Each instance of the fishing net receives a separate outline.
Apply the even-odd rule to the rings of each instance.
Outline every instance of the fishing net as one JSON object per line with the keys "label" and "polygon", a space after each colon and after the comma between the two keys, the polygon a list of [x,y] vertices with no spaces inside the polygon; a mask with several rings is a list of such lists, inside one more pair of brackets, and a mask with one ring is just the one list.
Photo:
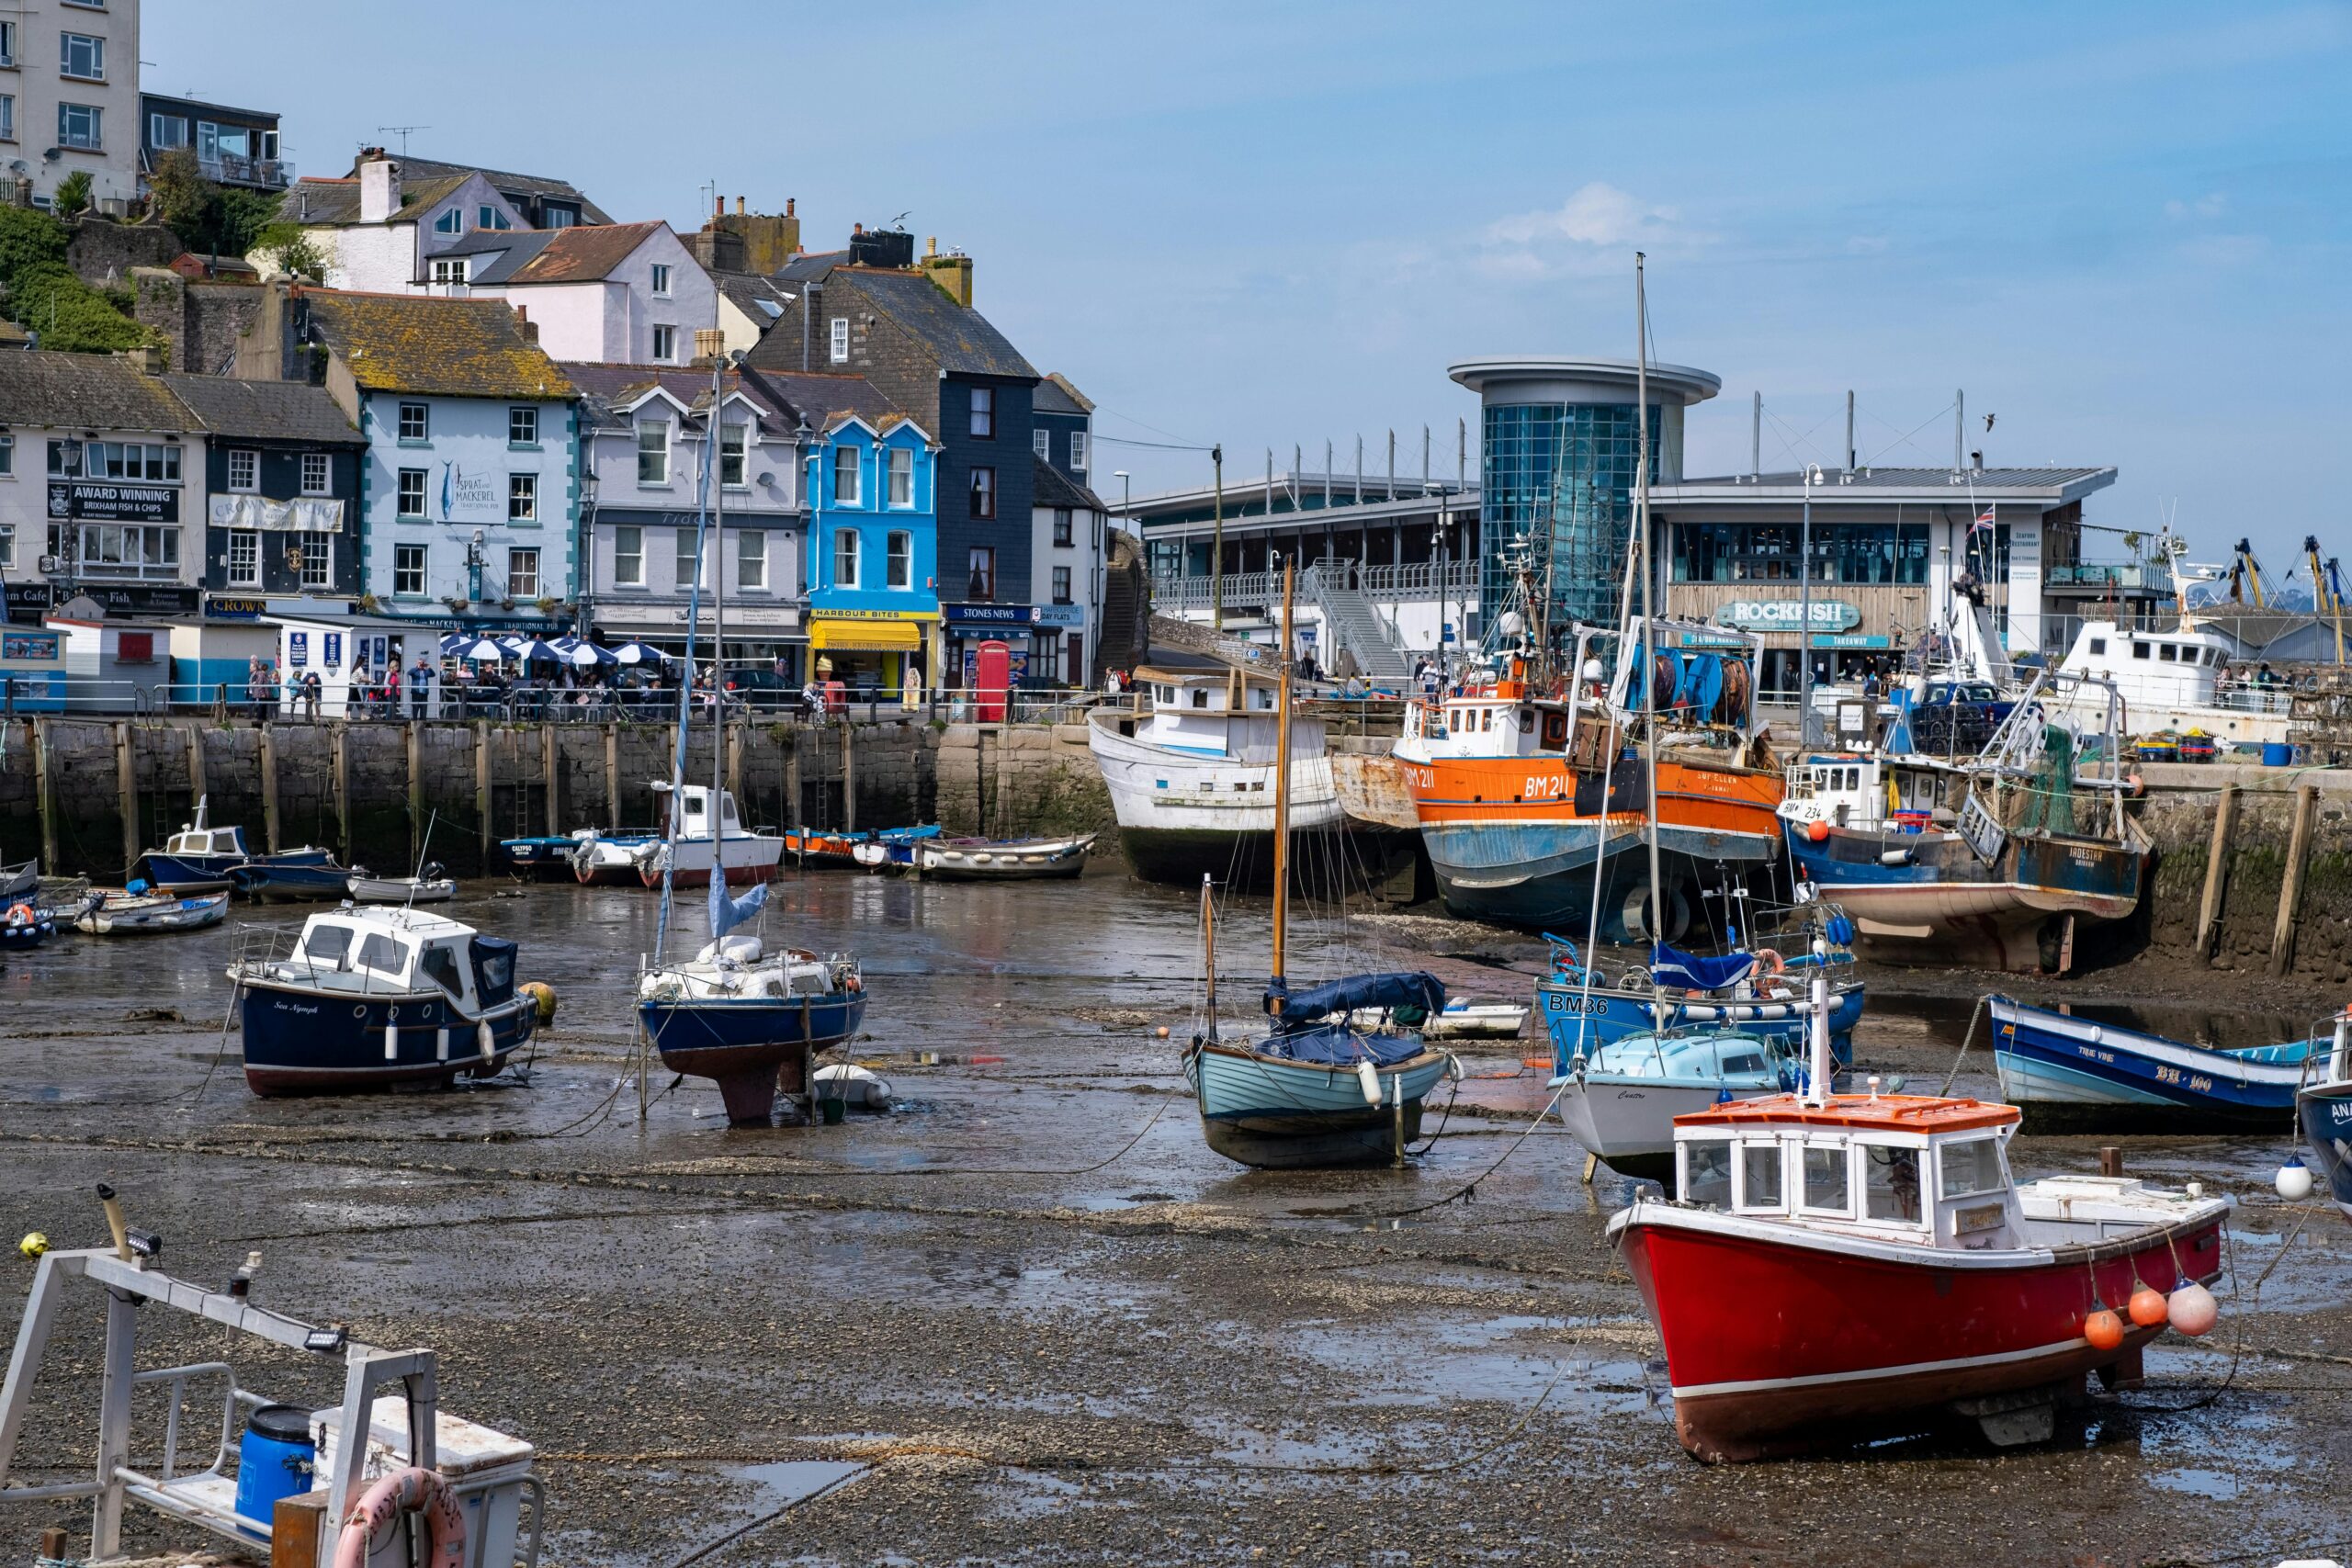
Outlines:
{"label": "fishing net", "polygon": [[2074,789],[2075,759],[2075,739],[2070,731],[2059,726],[2044,725],[2042,755],[2028,776],[2026,799],[2018,820],[2018,830],[2071,837],[2075,832]]}

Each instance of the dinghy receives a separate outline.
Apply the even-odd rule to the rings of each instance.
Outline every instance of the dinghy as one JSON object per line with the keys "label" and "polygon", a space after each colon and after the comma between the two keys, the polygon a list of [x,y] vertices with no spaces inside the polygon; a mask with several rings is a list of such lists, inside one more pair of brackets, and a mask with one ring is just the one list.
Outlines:
{"label": "dinghy", "polygon": [[1421,1034],[1428,1039],[1517,1039],[1522,1032],[1530,1009],[1523,1005],[1471,1002],[1456,998],[1421,1023]]}
{"label": "dinghy", "polygon": [[2316,1038],[2226,1051],[2186,1043],[2126,1027],[2029,1006],[1996,994],[1986,999],[1992,1021],[1995,1063],[2003,1098],[2020,1107],[2030,1129],[2116,1132],[2273,1130],[2290,1119],[2308,1063],[2325,1057],[2329,1042]]}
{"label": "dinghy", "polygon": [[230,894],[223,892],[186,896],[108,889],[91,892],[72,919],[76,930],[91,935],[148,935],[202,929],[220,923],[225,917]]}
{"label": "dinghy", "polygon": [[402,905],[444,901],[454,897],[457,890],[456,879],[441,874],[441,866],[427,866],[425,875],[393,878],[375,877],[354,872],[347,880],[347,896],[357,903]]}
{"label": "dinghy", "polygon": [[1090,833],[1074,837],[998,840],[980,839],[933,839],[912,845],[913,870],[922,877],[950,881],[1000,881],[1073,878],[1083,873],[1096,835]]}
{"label": "dinghy", "polygon": [[21,900],[7,907],[4,914],[0,914],[0,949],[26,950],[35,947],[54,932],[55,924],[53,913]]}

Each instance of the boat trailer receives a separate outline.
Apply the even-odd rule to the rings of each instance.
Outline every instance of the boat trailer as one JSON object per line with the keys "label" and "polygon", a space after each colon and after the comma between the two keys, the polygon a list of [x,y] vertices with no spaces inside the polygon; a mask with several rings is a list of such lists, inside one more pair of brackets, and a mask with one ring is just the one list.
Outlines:
{"label": "boat trailer", "polygon": [[[357,1506],[379,1478],[415,1468],[438,1473],[464,1522],[466,1568],[536,1568],[544,1525],[546,1498],[526,1445],[438,1411],[435,1352],[429,1349],[388,1350],[353,1340],[340,1325],[322,1328],[253,1304],[249,1297],[254,1258],[222,1292],[209,1290],[161,1271],[159,1239],[123,1228],[112,1192],[101,1188],[118,1241],[114,1247],[42,1252],[0,1395],[0,1502],[93,1498],[89,1562],[120,1559],[124,1506],[135,1502],[227,1538],[277,1562],[331,1567]],[[240,1475],[229,1468],[243,1416],[274,1403],[243,1387],[226,1360],[138,1370],[135,1351],[140,1310],[157,1305],[219,1324],[280,1348],[342,1359],[344,1404],[309,1416],[318,1458],[306,1485],[275,1500],[273,1517],[252,1517],[237,1509]],[[96,1476],[81,1482],[11,1485],[8,1479],[52,1331],[77,1284],[105,1293],[105,1340],[98,1402]],[[183,1413],[200,1419],[210,1405],[189,1405],[190,1387],[221,1387],[219,1432],[206,1469],[182,1470]],[[168,1400],[159,1462],[133,1466],[133,1395],[142,1388],[161,1388]],[[413,1561],[396,1526],[391,1540],[364,1543],[356,1561]],[[353,1441],[348,1412],[367,1412],[366,1429]],[[422,1539],[427,1518],[411,1513],[402,1521]]]}

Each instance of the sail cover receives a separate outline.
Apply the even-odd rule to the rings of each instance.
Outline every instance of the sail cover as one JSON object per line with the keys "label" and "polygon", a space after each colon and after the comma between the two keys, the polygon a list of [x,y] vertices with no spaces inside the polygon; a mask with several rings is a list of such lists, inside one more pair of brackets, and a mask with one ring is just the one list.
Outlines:
{"label": "sail cover", "polygon": [[1736,985],[1747,978],[1758,961],[1752,953],[1736,953],[1720,956],[1702,956],[1684,953],[1662,942],[1653,948],[1652,974],[1657,983],[1712,992]]}
{"label": "sail cover", "polygon": [[[1277,1032],[1300,1032],[1327,1016],[1363,1010],[1419,1010],[1423,1015],[1438,1013],[1444,1008],[1446,992],[1442,982],[1428,972],[1391,972],[1348,976],[1293,995],[1277,984],[1267,990],[1268,1011],[1275,1013]],[[1419,1019],[1399,1018],[1396,1021],[1415,1024]]]}
{"label": "sail cover", "polygon": [[750,919],[759,911],[765,902],[768,887],[763,884],[753,888],[741,898],[732,898],[725,892],[724,876],[714,871],[709,882],[709,906],[711,929],[714,942],[725,936],[728,931]]}

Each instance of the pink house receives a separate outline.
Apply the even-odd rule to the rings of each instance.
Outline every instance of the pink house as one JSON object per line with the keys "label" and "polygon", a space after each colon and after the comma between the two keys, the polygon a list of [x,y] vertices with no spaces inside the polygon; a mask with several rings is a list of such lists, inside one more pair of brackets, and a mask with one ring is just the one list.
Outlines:
{"label": "pink house", "polygon": [[536,327],[540,346],[553,358],[600,363],[683,367],[694,360],[695,330],[715,326],[716,289],[711,278],[665,222],[655,221],[541,230],[477,231],[431,257],[427,288],[433,293],[506,299]]}

